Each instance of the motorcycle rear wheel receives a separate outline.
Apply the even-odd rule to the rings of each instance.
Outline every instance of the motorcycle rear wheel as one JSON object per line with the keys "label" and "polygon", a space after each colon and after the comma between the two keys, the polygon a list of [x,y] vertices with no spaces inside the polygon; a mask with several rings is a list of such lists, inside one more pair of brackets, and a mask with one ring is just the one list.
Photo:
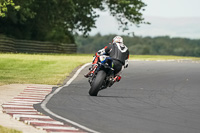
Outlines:
{"label": "motorcycle rear wheel", "polygon": [[91,85],[91,87],[89,91],[89,95],[92,96],[97,96],[98,92],[99,92],[104,80],[106,76],[106,75],[105,71],[102,70],[98,72],[96,77]]}

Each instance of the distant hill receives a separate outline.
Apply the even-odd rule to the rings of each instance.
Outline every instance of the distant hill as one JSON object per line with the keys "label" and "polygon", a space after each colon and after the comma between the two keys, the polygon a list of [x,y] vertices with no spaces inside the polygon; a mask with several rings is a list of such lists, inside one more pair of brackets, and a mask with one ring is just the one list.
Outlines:
{"label": "distant hill", "polygon": [[116,20],[108,15],[106,14],[102,14],[99,19],[98,17],[96,24],[97,25],[97,29],[93,29],[90,34],[90,35],[94,35],[98,33],[100,33],[103,35],[113,34],[128,35],[128,33],[131,33],[132,35],[133,31],[135,35],[142,36],[149,36],[153,37],[158,36],[165,36],[178,37],[182,37],[194,39],[200,39],[200,17],[186,18],[169,18],[155,17],[151,17],[147,16],[146,15],[145,20],[151,23],[151,25],[142,25],[138,28],[135,26],[129,27],[129,30],[124,32],[123,32],[120,30],[118,30],[118,25]]}
{"label": "distant hill", "polygon": [[[147,37],[133,36],[135,37],[127,36],[123,36],[124,40],[124,42],[128,47],[130,51],[131,54],[146,55],[144,54],[153,55],[170,55],[189,56],[193,56],[200,57],[200,39],[177,38],[172,38],[168,36],[151,37]],[[78,47],[78,53],[94,53],[100,49],[101,49],[110,43],[115,35],[108,35],[102,36],[101,34],[97,34],[94,36],[90,36],[87,38],[82,37],[84,36],[76,36],[76,43]]]}

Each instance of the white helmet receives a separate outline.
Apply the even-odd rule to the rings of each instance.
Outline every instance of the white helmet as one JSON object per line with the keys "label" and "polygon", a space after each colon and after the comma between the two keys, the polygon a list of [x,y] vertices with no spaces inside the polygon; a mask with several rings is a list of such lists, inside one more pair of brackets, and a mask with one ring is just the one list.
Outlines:
{"label": "white helmet", "polygon": [[112,43],[123,43],[123,38],[121,36],[117,36],[113,38]]}

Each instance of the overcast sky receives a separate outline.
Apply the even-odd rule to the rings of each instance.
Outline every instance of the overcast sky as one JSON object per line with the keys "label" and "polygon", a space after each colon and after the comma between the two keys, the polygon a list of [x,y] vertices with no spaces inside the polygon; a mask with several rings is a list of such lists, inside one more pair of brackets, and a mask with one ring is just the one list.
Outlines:
{"label": "overcast sky", "polygon": [[143,12],[145,20],[151,23],[151,25],[140,25],[139,29],[135,26],[131,27],[129,31],[123,32],[120,30],[118,30],[118,24],[116,20],[112,17],[110,16],[109,12],[99,12],[100,14],[100,18],[98,18],[96,24],[97,28],[92,30],[91,34],[89,35],[93,35],[99,32],[103,35],[109,34],[113,34],[126,35],[129,33],[133,33],[133,31],[135,35],[142,36],[162,36],[167,35],[173,37],[184,37],[189,38],[200,39],[200,0],[143,0],[143,2],[147,4],[146,10]]}
{"label": "overcast sky", "polygon": [[144,15],[152,16],[165,17],[173,18],[180,17],[200,17],[200,7],[199,9],[200,4],[200,0],[143,0],[143,2],[147,4],[146,11],[145,10]]}

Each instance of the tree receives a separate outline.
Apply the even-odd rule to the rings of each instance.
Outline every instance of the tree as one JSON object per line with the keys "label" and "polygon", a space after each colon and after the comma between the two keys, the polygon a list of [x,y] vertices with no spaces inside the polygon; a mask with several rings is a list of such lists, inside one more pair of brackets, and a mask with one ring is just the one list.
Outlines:
{"label": "tree", "polygon": [[12,1],[14,0],[0,0],[0,17],[6,17],[7,9],[8,11],[8,6],[10,6],[14,8],[15,10],[19,10],[20,6],[16,6],[14,2]]}
{"label": "tree", "polygon": [[[172,38],[168,36],[163,36],[157,37],[151,38],[153,37],[141,37],[137,36],[133,37],[127,36],[121,36],[124,38],[124,42],[129,49],[130,53],[131,54],[138,55],[136,54],[141,54],[146,55],[144,54],[153,55],[170,55],[189,56],[193,56],[200,57],[200,39],[196,39],[176,38]],[[93,36],[89,36],[88,38],[84,38],[83,36],[76,36],[76,43],[78,47],[78,52],[81,53],[94,53],[98,50],[104,47],[110,42],[112,41],[112,38],[116,35],[108,35],[99,37],[98,33],[97,35]]]}
{"label": "tree", "polygon": [[127,27],[128,29],[128,24],[136,24],[137,26],[142,23],[145,23],[150,24],[147,22],[143,22],[144,18],[142,18],[142,13],[140,12],[145,10],[144,8],[146,5],[140,0],[107,0],[106,2],[112,15],[117,19],[124,31]]}
{"label": "tree", "polygon": [[[6,17],[0,19],[0,33],[2,33],[24,39],[47,40],[53,41],[51,40],[66,42],[74,42],[74,38],[73,35],[80,32],[87,36],[89,31],[95,27],[96,18],[100,16],[97,14],[97,10],[106,11],[104,10],[109,10],[110,12],[118,21],[122,30],[126,30],[130,24],[134,24],[138,25],[142,23],[145,23],[141,13],[146,5],[140,0],[96,0],[98,1],[90,0],[28,0],[24,1],[20,0],[14,0],[15,4],[20,6],[20,11],[13,10],[13,8],[8,8]],[[7,28],[4,27],[9,27],[9,31]]]}

